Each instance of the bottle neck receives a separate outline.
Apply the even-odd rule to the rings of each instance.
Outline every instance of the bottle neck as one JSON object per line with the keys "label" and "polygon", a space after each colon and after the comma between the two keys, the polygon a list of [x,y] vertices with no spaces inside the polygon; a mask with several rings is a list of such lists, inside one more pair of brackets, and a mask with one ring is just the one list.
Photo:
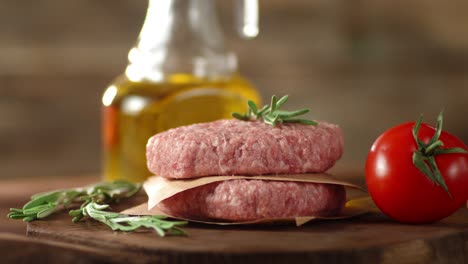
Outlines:
{"label": "bottle neck", "polygon": [[215,79],[229,78],[237,69],[237,60],[234,54],[226,50],[222,33],[216,15],[215,7],[212,0],[149,0],[149,4],[146,18],[138,39],[136,46],[131,49],[128,55],[129,61],[125,74],[129,80],[137,82],[145,81],[154,82],[164,82],[171,76],[177,74],[186,74],[198,78]]}

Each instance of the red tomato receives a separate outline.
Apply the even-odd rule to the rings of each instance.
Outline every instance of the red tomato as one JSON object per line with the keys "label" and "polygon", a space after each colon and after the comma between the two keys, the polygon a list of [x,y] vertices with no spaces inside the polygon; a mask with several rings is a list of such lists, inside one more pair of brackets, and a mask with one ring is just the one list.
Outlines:
{"label": "red tomato", "polygon": [[[435,156],[436,163],[452,197],[440,186],[433,182],[413,164],[413,153],[419,149],[412,132],[415,122],[401,124],[392,128],[383,133],[374,143],[368,155],[366,166],[366,181],[369,192],[376,205],[388,216],[398,221],[408,223],[427,223],[437,221],[450,215],[459,209],[468,201],[468,154],[464,153],[440,154]],[[439,138],[444,144],[442,149],[458,147],[468,151],[467,146],[456,137],[443,131]],[[436,132],[435,128],[422,123],[418,136],[423,143],[427,144]]]}

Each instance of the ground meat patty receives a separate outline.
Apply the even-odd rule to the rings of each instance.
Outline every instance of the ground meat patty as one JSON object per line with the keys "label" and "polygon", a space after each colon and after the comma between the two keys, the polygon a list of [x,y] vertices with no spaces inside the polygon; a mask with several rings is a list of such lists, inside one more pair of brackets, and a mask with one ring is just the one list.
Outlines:
{"label": "ground meat patty", "polygon": [[341,129],[335,125],[320,121],[318,126],[298,124],[285,124],[274,127],[262,122],[249,122],[237,120],[220,120],[213,122],[196,124],[172,129],[156,135],[149,139],[147,146],[147,164],[150,171],[155,174],[169,178],[190,178],[213,175],[247,175],[286,174],[319,172],[323,172],[332,167],[342,154],[344,141]]}
{"label": "ground meat patty", "polygon": [[340,185],[312,183],[276,181],[250,180],[241,179],[213,183],[184,191],[161,202],[158,206],[164,212],[173,216],[197,220],[213,220],[242,221],[257,220],[267,218],[276,218],[302,216],[333,216],[339,214],[345,204],[346,196],[344,187]]}

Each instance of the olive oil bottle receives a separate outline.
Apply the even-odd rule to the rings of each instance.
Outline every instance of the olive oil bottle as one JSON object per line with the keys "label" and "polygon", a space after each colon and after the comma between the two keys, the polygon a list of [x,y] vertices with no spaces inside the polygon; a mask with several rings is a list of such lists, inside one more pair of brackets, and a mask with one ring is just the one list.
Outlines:
{"label": "olive oil bottle", "polygon": [[[155,134],[176,127],[201,122],[205,122],[231,117],[231,112],[242,112],[247,110],[246,103],[249,99],[259,103],[260,99],[257,92],[250,83],[238,74],[236,56],[225,48],[222,34],[216,19],[216,11],[212,0],[149,0],[148,12],[136,46],[129,51],[129,63],[124,74],[118,77],[105,91],[102,98],[103,148],[103,171],[105,180],[123,179],[138,182],[143,181],[151,175],[146,166],[146,144],[149,138]],[[240,31],[244,37],[254,37],[258,32],[257,26],[258,18],[258,3],[254,0],[242,0],[238,9],[241,19],[239,26]]]}

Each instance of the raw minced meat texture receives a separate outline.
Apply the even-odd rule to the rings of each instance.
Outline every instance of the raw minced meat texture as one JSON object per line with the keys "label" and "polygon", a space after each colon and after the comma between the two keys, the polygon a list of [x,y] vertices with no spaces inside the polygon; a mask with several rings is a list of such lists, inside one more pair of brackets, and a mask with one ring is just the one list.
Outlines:
{"label": "raw minced meat texture", "polygon": [[343,152],[344,142],[342,131],[337,125],[321,122],[316,126],[293,123],[288,123],[272,126],[262,122],[249,122],[232,119],[234,120],[223,120],[180,127],[157,134],[149,139],[147,146],[147,164],[150,171],[156,175],[168,178],[191,178],[214,175],[256,175],[310,173],[323,172],[332,167],[341,156]]}
{"label": "raw minced meat texture", "polygon": [[164,200],[158,204],[160,210],[172,216],[195,220],[249,221],[270,218],[287,218],[301,216],[335,216],[339,214],[344,206],[346,199],[346,195],[344,187],[340,185],[315,183],[276,181],[252,180],[240,179],[213,183],[187,190]]}

